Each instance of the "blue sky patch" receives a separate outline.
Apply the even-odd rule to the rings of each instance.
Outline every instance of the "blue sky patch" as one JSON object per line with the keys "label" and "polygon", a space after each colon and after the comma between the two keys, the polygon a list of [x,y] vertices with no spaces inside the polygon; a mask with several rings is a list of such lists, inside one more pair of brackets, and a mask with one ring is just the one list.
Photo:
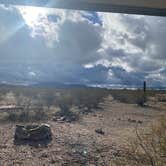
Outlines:
{"label": "blue sky patch", "polygon": [[48,20],[52,22],[58,22],[59,19],[60,21],[61,17],[60,16],[51,14],[47,16]]}
{"label": "blue sky patch", "polygon": [[102,26],[102,21],[99,17],[97,13],[98,12],[86,12],[89,14],[85,15],[87,14],[83,14],[82,16],[90,21],[94,24],[97,23]]}

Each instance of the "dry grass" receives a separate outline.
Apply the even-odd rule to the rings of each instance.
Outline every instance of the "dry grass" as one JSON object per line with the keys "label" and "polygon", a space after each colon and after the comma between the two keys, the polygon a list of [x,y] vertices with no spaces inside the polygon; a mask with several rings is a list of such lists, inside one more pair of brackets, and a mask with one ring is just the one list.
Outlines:
{"label": "dry grass", "polygon": [[166,162],[166,117],[162,117],[157,124],[153,124],[149,129],[150,130],[142,131],[144,130],[139,130],[138,126],[136,127],[135,132],[136,133],[135,138],[130,139],[123,151],[124,152],[119,155],[119,158],[114,159],[116,160],[111,160],[111,166],[114,165],[133,165],[138,166],[142,165],[147,166],[164,166]]}
{"label": "dry grass", "polygon": [[[8,111],[0,113],[0,145],[1,149],[0,156],[0,166],[3,162],[7,165],[23,165],[24,162],[27,165],[55,165],[60,166],[65,165],[80,166],[85,165],[106,166],[110,165],[115,166],[127,165],[132,166],[150,166],[164,166],[166,149],[165,144],[166,144],[165,135],[166,128],[165,119],[161,120],[148,130],[147,129],[152,123],[153,121],[157,122],[159,114],[161,113],[165,114],[165,111],[157,110],[149,107],[143,108],[136,105],[143,99],[141,90],[134,91],[126,90],[110,90],[91,88],[56,89],[15,87],[4,87],[0,89],[0,104],[3,105],[13,104],[24,107],[24,109],[20,111],[16,110],[12,111]],[[17,146],[13,145],[13,135],[16,123],[21,124],[35,122],[43,122],[43,121],[50,124],[53,132],[53,141],[46,147],[41,147],[37,148],[26,146]],[[64,121],[61,123],[52,120],[55,116],[66,117],[74,117],[75,115],[81,118],[74,123],[67,123]],[[165,92],[155,91],[149,91],[147,93],[147,98],[152,97],[156,99],[156,94],[160,94],[159,100],[162,102],[164,108],[166,108],[165,99],[162,98]],[[94,131],[99,128],[102,128],[105,133],[104,135],[99,135]],[[133,132],[138,122],[141,122],[135,133]],[[83,154],[86,149],[87,155]],[[126,145],[125,139],[129,143]],[[141,130],[145,128],[145,132]],[[158,103],[158,100],[154,102]]]}

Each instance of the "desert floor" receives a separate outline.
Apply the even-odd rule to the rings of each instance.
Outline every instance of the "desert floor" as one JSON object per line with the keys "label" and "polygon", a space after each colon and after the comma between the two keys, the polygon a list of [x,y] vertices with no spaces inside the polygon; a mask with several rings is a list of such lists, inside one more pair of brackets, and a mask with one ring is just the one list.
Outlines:
{"label": "desert floor", "polygon": [[[0,124],[0,166],[14,166],[20,165],[33,166],[47,166],[51,165],[58,166],[77,166],[81,165],[86,166],[96,166],[109,165],[111,159],[117,159],[121,154],[125,153],[125,145],[135,136],[135,132],[136,126],[140,129],[138,130],[145,129],[157,122],[157,120],[164,112],[160,110],[150,108],[142,107],[132,104],[126,104],[116,101],[110,96],[105,98],[103,103],[100,104],[101,109],[98,110],[86,115],[83,115],[79,121],[73,123],[61,122],[57,122],[52,120],[45,122],[50,124],[53,136],[52,141],[46,144],[42,143],[44,142],[32,144],[14,145],[14,135],[15,127],[16,123],[10,123],[8,122]],[[95,132],[95,130],[100,128],[104,131],[104,135]]]}

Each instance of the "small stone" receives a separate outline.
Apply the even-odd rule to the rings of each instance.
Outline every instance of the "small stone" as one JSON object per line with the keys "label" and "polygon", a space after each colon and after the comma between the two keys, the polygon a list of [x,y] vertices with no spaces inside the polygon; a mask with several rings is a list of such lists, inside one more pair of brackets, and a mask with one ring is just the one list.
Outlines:
{"label": "small stone", "polygon": [[100,129],[96,129],[95,132],[99,134],[104,135],[105,134],[103,130],[102,129],[101,127]]}
{"label": "small stone", "polygon": [[142,124],[143,122],[144,121],[138,120],[137,123]]}

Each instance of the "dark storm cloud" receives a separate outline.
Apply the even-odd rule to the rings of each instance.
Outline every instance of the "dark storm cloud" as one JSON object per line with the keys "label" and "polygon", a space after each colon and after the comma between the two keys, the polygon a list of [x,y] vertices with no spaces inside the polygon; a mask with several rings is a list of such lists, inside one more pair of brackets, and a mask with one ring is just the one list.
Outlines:
{"label": "dark storm cloud", "polygon": [[69,62],[74,63],[84,64],[95,61],[99,58],[97,52],[97,51],[100,47],[102,40],[101,35],[100,37],[101,28],[97,26],[94,27],[93,25],[88,23],[85,21],[79,22],[65,21],[65,23],[60,26],[59,35],[59,44],[55,43],[54,48],[56,55],[60,60],[64,60]]}
{"label": "dark storm cloud", "polygon": [[112,71],[114,77],[118,79],[119,79],[118,85],[119,84],[132,86],[133,85],[138,86],[142,86],[142,84],[146,75],[144,73],[138,72],[128,72],[124,69],[119,67],[111,67],[111,71]]}

